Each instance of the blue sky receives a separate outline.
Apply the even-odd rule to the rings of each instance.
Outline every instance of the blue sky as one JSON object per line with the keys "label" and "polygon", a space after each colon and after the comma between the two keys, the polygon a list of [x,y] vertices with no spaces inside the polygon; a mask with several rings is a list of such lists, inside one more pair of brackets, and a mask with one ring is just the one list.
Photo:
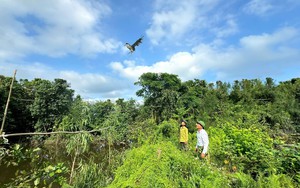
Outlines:
{"label": "blue sky", "polygon": [[[232,83],[236,80],[272,77],[277,82],[291,79],[300,76],[300,23],[300,0],[231,0],[225,2],[221,0],[152,0],[53,0],[45,1],[31,0],[1,0],[0,7],[0,75],[11,76],[17,68],[17,79],[28,79],[41,78],[51,80],[58,78],[67,80],[71,87],[86,100],[100,100],[122,98],[136,98],[135,93],[139,88],[133,84],[143,72],[165,72],[175,74],[183,81],[194,79],[203,79],[209,82],[220,80]],[[124,44],[135,42],[140,36],[144,36],[142,44],[138,46],[133,54],[129,54]]]}

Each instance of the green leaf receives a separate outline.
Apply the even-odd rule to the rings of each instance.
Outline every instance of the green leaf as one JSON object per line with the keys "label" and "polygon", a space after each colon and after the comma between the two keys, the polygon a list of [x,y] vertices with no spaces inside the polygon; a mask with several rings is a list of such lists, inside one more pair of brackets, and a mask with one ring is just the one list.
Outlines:
{"label": "green leaf", "polygon": [[36,148],[32,151],[35,152],[40,151],[42,149],[40,148]]}
{"label": "green leaf", "polygon": [[51,177],[53,177],[55,174],[55,172],[52,172],[48,175]]}
{"label": "green leaf", "polygon": [[52,165],[50,165],[45,168],[45,172],[47,172],[47,173],[55,169],[54,168]]}
{"label": "green leaf", "polygon": [[40,178],[36,178],[38,179],[35,179],[34,184],[35,186],[39,185],[40,181]]}

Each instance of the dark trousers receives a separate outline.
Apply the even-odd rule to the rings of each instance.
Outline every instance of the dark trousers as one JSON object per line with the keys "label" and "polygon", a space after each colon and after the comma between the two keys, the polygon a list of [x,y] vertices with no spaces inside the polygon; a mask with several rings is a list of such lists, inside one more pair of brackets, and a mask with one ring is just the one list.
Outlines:
{"label": "dark trousers", "polygon": [[[201,154],[204,148],[203,146],[197,146],[197,154],[196,152],[197,157],[201,158]],[[206,152],[205,157],[207,157],[208,153],[207,154]]]}
{"label": "dark trousers", "polygon": [[180,142],[181,148],[181,149],[186,151],[187,149],[187,144],[183,143],[185,142]]}

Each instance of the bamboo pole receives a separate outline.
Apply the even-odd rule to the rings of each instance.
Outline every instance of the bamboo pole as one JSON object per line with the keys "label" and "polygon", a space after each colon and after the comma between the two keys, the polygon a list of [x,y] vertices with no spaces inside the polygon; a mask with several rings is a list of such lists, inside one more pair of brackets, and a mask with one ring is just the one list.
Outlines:
{"label": "bamboo pole", "polygon": [[14,73],[10,87],[9,93],[5,109],[4,113],[1,127],[0,131],[0,135],[2,135],[3,130],[6,118],[8,107],[9,104],[12,91],[12,89],[15,78],[17,70],[15,70]]}
{"label": "bamboo pole", "polygon": [[111,135],[109,130],[108,129],[109,133],[108,145],[109,149],[109,167],[111,163],[111,150],[110,146],[111,142]]}
{"label": "bamboo pole", "polygon": [[72,164],[70,177],[69,182],[70,185],[72,182],[73,175],[75,166],[75,164],[77,156],[77,152],[76,150],[75,154]]}
{"label": "bamboo pole", "polygon": [[86,131],[64,131],[48,132],[36,132],[24,133],[20,133],[6,134],[0,135],[0,137],[6,137],[17,136],[34,135],[42,135],[59,134],[70,134],[87,133],[98,132],[104,130],[104,129],[108,129],[110,127],[106,127],[101,129],[96,130]]}

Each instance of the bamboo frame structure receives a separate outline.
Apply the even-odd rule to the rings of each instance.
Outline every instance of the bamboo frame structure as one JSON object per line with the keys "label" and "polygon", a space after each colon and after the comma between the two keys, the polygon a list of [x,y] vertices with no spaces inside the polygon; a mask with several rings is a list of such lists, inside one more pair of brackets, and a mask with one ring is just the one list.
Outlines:
{"label": "bamboo frame structure", "polygon": [[84,131],[63,131],[47,132],[37,132],[21,133],[4,134],[1,134],[0,137],[5,137],[20,136],[24,136],[28,135],[26,136],[33,135],[43,135],[60,134],[70,134],[87,133],[97,132],[107,129],[111,127],[106,127],[101,129],[96,130]]}
{"label": "bamboo frame structure", "polygon": [[0,131],[0,135],[2,135],[3,130],[6,118],[8,108],[9,104],[12,91],[12,89],[15,78],[17,70],[15,70],[14,73],[10,87],[9,93],[5,109],[2,122]]}

